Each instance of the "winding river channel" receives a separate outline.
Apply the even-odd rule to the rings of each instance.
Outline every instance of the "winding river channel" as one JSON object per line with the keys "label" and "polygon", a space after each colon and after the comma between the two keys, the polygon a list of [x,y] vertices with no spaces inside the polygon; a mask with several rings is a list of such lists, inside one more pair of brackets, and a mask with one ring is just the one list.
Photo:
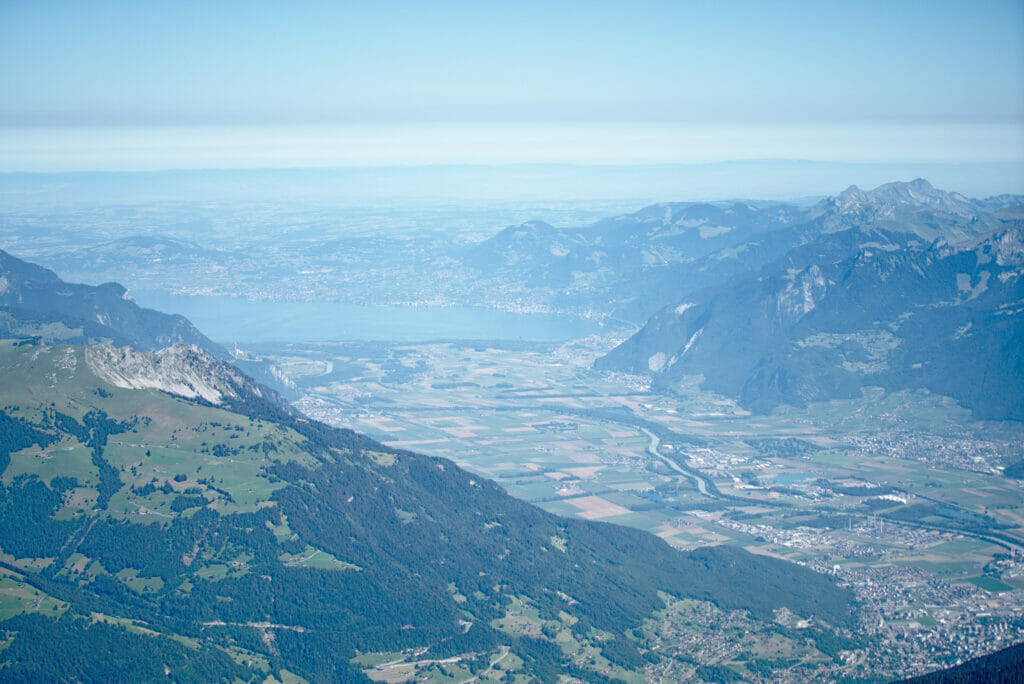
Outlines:
{"label": "winding river channel", "polygon": [[681,474],[695,481],[697,487],[701,494],[707,496],[713,496],[708,490],[706,482],[704,479],[695,473],[682,467],[672,459],[659,452],[660,440],[655,434],[645,428],[638,428],[649,437],[650,441],[648,448],[649,453],[663,461],[671,468]]}

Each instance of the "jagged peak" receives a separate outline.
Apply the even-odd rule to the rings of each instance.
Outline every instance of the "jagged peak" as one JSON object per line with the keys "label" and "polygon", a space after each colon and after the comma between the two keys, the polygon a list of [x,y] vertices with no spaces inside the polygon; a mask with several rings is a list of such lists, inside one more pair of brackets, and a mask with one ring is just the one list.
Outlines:
{"label": "jagged peak", "polygon": [[880,185],[867,193],[872,199],[912,203],[923,203],[927,204],[935,200],[951,198],[951,193],[936,189],[930,182],[922,178],[918,178],[908,182],[896,181]]}
{"label": "jagged peak", "polygon": [[937,210],[963,217],[972,217],[986,211],[979,202],[965,197],[959,193],[944,191],[936,188],[925,178],[917,178],[910,181],[896,181],[882,184],[870,190],[863,190],[853,184],[837,195],[822,201],[819,206],[819,213],[834,212],[846,213],[871,212],[886,214],[891,213],[901,206],[906,207]]}
{"label": "jagged peak", "polygon": [[931,183],[925,179],[920,177],[904,184],[909,188],[916,191],[931,191],[935,189]]}

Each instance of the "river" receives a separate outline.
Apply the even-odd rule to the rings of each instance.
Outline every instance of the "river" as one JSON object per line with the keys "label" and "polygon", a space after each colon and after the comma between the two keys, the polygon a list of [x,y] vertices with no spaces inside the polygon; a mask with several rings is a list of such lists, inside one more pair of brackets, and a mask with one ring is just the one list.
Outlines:
{"label": "river", "polygon": [[639,429],[646,434],[650,440],[648,447],[649,453],[666,463],[669,467],[681,474],[693,480],[701,494],[707,496],[711,496],[707,488],[706,480],[691,471],[685,469],[678,465],[675,461],[659,452],[658,448],[660,444],[660,440],[656,435],[645,428]]}

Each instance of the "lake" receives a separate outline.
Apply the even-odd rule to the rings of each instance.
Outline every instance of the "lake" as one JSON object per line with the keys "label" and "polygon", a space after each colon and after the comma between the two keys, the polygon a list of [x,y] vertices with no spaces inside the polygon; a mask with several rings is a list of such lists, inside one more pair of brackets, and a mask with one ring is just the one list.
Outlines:
{"label": "lake", "polygon": [[550,314],[519,314],[477,307],[425,307],[371,306],[332,302],[262,302],[227,296],[203,296],[179,295],[153,291],[137,292],[130,293],[139,305],[168,313],[182,314],[210,338],[221,343],[248,342],[368,340],[408,342],[444,339],[516,340],[544,342],[569,340],[602,331],[602,325],[596,321],[575,317]]}

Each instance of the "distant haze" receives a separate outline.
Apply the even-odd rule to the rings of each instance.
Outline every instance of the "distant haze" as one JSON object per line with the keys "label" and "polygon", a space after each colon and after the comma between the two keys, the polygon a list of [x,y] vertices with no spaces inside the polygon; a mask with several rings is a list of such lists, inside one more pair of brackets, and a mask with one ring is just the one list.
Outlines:
{"label": "distant haze", "polygon": [[246,126],[0,126],[0,171],[136,171],[207,168],[258,168],[417,165],[559,163],[590,165],[680,164],[769,159],[880,163],[954,163],[1007,162],[1024,163],[1024,126],[1015,124],[791,124],[592,123],[489,123],[365,124]]}
{"label": "distant haze", "polygon": [[903,3],[613,2],[294,2],[54,2],[0,2],[0,171],[57,171],[463,164],[565,163],[590,165],[681,164],[760,159],[880,163],[1024,163],[1024,6],[1019,1]]}
{"label": "distant haze", "polygon": [[1024,192],[1024,165],[1012,162],[962,163],[849,163],[802,161],[752,160],[701,164],[598,165],[544,164],[395,166],[276,169],[242,169],[134,172],[0,173],[0,210],[50,211],[61,208],[114,205],[140,205],[165,202],[313,202],[327,204],[411,205],[521,202],[532,210],[539,210],[546,201],[616,201],[618,206],[606,212],[630,211],[655,202],[736,199],[798,200],[836,194],[852,184],[868,189],[890,181],[925,177],[937,187],[977,197]]}

